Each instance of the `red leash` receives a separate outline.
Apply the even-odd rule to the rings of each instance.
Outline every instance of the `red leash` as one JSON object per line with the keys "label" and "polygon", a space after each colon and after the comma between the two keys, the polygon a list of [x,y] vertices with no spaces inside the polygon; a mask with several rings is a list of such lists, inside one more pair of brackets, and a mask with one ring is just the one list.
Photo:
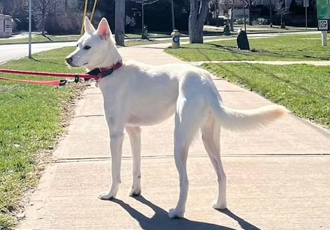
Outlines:
{"label": "red leash", "polygon": [[43,85],[55,86],[59,86],[66,85],[67,81],[66,80],[56,81],[41,81],[25,80],[16,79],[6,78],[0,77],[0,80],[12,82],[16,82],[32,84]]}
{"label": "red leash", "polygon": [[78,76],[80,77],[87,78],[92,78],[97,79],[98,77],[98,76],[87,74],[79,74],[65,73],[61,73],[43,72],[30,71],[16,70],[4,69],[0,69],[0,73],[14,74],[19,75],[26,75],[37,76],[56,77],[74,78]]}
{"label": "red leash", "polygon": [[[113,66],[112,67],[99,69],[99,71],[94,73],[92,70],[91,73],[83,74],[61,73],[44,72],[28,71],[17,70],[1,69],[0,68],[0,73],[13,74],[20,75],[41,76],[48,77],[75,78],[74,83],[78,83],[80,78],[84,78],[86,80],[93,79],[98,80],[108,75],[109,75],[115,70],[121,67],[123,62],[119,62]],[[33,84],[46,85],[59,86],[63,86],[67,84],[68,82],[67,80],[53,81],[48,81],[26,80],[15,79],[0,77],[0,80],[12,82],[16,82]]]}

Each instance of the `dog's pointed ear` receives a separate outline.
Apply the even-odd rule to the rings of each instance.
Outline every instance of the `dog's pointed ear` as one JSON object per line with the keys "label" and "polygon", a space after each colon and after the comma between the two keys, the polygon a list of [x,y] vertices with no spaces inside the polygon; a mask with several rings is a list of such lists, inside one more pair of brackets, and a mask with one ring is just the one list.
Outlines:
{"label": "dog's pointed ear", "polygon": [[86,15],[84,22],[84,31],[88,33],[93,33],[95,30],[94,26],[93,26],[87,16]]}
{"label": "dog's pointed ear", "polygon": [[102,18],[98,26],[97,32],[101,39],[104,40],[108,40],[110,38],[111,34],[112,34],[107,20],[105,19],[107,18]]}

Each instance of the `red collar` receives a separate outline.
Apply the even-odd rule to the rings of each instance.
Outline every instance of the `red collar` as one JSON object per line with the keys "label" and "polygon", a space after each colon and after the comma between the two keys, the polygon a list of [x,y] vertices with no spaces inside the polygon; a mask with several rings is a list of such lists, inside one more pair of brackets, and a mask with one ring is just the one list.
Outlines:
{"label": "red collar", "polygon": [[124,64],[121,62],[122,61],[116,63],[116,64],[109,67],[101,68],[96,68],[87,73],[88,74],[92,75],[97,76],[96,80],[99,81],[99,80],[112,74],[114,70],[118,69]]}
{"label": "red collar", "polygon": [[99,68],[101,72],[105,72],[112,69],[114,70],[118,69],[123,65],[122,61],[117,62],[115,65],[114,65],[107,67],[103,68]]}

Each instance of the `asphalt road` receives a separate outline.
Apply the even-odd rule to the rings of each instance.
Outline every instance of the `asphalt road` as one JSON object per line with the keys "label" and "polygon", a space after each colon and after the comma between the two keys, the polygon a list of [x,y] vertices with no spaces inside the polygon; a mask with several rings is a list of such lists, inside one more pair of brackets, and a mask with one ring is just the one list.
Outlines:
{"label": "asphalt road", "polygon": [[[17,59],[24,57],[28,55],[28,44],[14,44],[12,45],[0,45],[0,64],[6,62],[10,60]],[[32,44],[32,54],[33,54],[49,50],[60,48],[62,47],[73,46],[77,43],[75,42],[60,42],[58,43],[38,43]]]}

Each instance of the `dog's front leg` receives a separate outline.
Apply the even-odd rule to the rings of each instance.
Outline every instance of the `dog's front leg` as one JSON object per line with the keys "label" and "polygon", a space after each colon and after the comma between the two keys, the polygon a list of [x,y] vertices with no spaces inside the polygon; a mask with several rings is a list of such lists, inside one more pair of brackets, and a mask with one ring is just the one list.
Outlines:
{"label": "dog's front leg", "polygon": [[140,127],[126,126],[126,130],[129,136],[130,141],[131,145],[133,160],[133,183],[132,188],[129,194],[131,196],[136,196],[140,195],[141,191],[141,131]]}
{"label": "dog's front leg", "polygon": [[106,200],[114,198],[116,196],[119,186],[121,182],[120,173],[121,167],[122,147],[124,136],[124,121],[122,117],[115,117],[107,116],[106,112],[106,117],[108,124],[110,132],[110,146],[112,162],[112,184],[111,188],[109,192],[101,193],[99,196],[100,199],[102,199]]}

